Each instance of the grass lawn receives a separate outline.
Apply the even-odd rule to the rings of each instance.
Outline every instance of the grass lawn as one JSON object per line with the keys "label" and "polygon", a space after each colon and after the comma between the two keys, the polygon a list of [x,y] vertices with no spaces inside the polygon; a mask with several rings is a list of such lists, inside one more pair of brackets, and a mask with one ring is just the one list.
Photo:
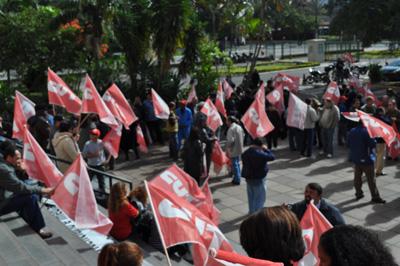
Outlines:
{"label": "grass lawn", "polygon": [[391,58],[400,57],[400,50],[396,50],[392,51],[388,50],[380,50],[378,51],[370,51],[360,52],[360,57],[365,59],[369,59],[386,58]]}
{"label": "grass lawn", "polygon": [[[257,64],[256,67],[259,73],[264,72],[278,71],[281,70],[292,69],[310,67],[319,66],[320,64],[316,62],[281,62],[277,61],[279,62],[262,62]],[[246,68],[245,66],[232,66],[229,72],[226,68],[219,68],[219,72],[223,75],[228,74],[228,72],[233,75],[242,74],[243,74],[247,73]]]}

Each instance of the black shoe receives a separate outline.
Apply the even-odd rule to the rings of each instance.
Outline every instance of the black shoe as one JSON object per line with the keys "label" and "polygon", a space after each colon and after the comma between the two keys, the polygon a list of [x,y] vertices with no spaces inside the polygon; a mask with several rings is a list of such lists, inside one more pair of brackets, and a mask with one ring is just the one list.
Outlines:
{"label": "black shoe", "polygon": [[377,199],[372,199],[371,202],[373,203],[377,203],[384,204],[387,202],[381,198],[375,198]]}
{"label": "black shoe", "polygon": [[231,181],[231,184],[234,185],[240,185],[240,182]]}
{"label": "black shoe", "polygon": [[364,197],[363,193],[362,195],[356,195],[356,200],[360,200],[360,199],[364,198]]}

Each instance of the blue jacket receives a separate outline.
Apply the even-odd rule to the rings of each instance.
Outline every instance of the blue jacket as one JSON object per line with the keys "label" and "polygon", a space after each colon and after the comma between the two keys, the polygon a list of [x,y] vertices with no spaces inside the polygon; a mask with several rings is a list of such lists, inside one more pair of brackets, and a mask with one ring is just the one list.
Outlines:
{"label": "blue jacket", "polygon": [[192,111],[187,107],[185,107],[182,111],[182,108],[177,108],[176,110],[176,114],[178,118],[178,122],[179,126],[191,126],[192,122]]}
{"label": "blue jacket", "polygon": [[271,151],[262,149],[257,147],[250,147],[242,154],[243,168],[242,172],[242,176],[247,179],[260,179],[265,178],[269,170],[267,162],[275,160],[275,157]]}
{"label": "blue jacket", "polygon": [[159,119],[155,116],[154,108],[153,103],[153,102],[147,99],[143,102],[143,104],[145,112],[145,120],[148,121],[155,121]]}
{"label": "blue jacket", "polygon": [[[340,212],[336,207],[326,201],[322,198],[321,197],[319,209],[320,211],[329,222],[334,226],[345,224],[345,221]],[[289,207],[293,213],[295,213],[299,220],[300,222],[307,208],[307,204],[305,200],[304,200],[291,205],[289,205]]]}
{"label": "blue jacket", "polygon": [[350,153],[350,159],[354,164],[359,165],[370,165],[374,164],[376,156],[375,155],[375,149],[376,143],[375,139],[371,138],[368,133],[366,128],[360,125],[350,130],[347,141]]}

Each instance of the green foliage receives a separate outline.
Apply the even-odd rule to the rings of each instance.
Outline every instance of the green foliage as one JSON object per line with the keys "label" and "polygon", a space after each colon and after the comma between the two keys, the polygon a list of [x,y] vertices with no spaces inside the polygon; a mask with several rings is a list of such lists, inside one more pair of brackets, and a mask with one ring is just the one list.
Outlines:
{"label": "green foliage", "polygon": [[378,64],[370,64],[369,67],[369,75],[368,73],[371,83],[377,83],[381,81],[382,79],[381,66]]}

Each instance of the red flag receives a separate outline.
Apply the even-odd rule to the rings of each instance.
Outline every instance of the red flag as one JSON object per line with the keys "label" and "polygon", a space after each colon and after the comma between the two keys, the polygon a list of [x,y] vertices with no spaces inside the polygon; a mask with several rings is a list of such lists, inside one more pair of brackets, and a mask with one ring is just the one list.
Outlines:
{"label": "red flag", "polygon": [[388,152],[391,158],[396,158],[400,156],[400,135],[398,132],[396,138],[391,144],[388,149]]}
{"label": "red flag", "polygon": [[302,100],[292,93],[290,93],[288,107],[287,119],[286,122],[288,126],[298,128],[302,130],[304,129],[304,123],[306,118],[307,110],[307,104],[302,101]]}
{"label": "red flag", "polygon": [[148,149],[145,140],[143,132],[139,124],[136,127],[136,140],[138,144],[138,147],[141,152],[146,153],[148,152]]}
{"label": "red flag", "polygon": [[345,61],[349,62],[351,64],[355,62],[355,61],[351,53],[345,53],[342,55],[342,59]]}
{"label": "red flag", "polygon": [[158,187],[159,189],[166,190],[171,193],[175,194],[177,197],[186,199],[189,203],[193,204],[196,208],[211,220],[217,225],[219,220],[219,211],[215,209],[212,199],[210,201],[210,195],[205,194],[203,190],[199,187],[196,181],[180,168],[175,164],[174,164],[159,175],[152,179],[149,183],[152,186]]}
{"label": "red flag", "polygon": [[76,115],[80,115],[81,110],[82,100],[77,97],[64,81],[54,72],[48,67],[48,93],[49,103],[52,104],[64,107],[68,112]]}
{"label": "red flag", "polygon": [[217,224],[218,226],[220,219],[220,212],[216,206],[214,205],[213,198],[211,191],[209,187],[209,182],[208,184],[209,176],[201,188],[201,189],[205,196],[205,204],[209,206],[212,206],[212,208],[209,207],[208,209],[209,211],[207,217],[211,217],[210,218],[216,226]]}
{"label": "red flag", "polygon": [[114,158],[117,158],[119,154],[120,143],[121,139],[122,131],[122,124],[118,123],[120,124],[116,127],[111,128],[102,141],[103,141],[105,147]]}
{"label": "red flag", "polygon": [[190,103],[194,101],[194,100],[198,100],[197,93],[196,95],[195,85],[193,84],[190,91],[188,95],[187,102],[188,103]]}
{"label": "red flag", "polygon": [[356,77],[355,76],[351,76],[348,82],[348,84],[350,87],[354,87],[357,91],[358,93],[362,93],[364,95],[363,85],[361,81]]}
{"label": "red flag", "polygon": [[255,99],[241,119],[244,126],[251,136],[253,138],[263,137],[274,129],[274,127],[268,118],[265,109],[265,95],[264,86],[261,87],[255,96]]}
{"label": "red flag", "polygon": [[156,117],[162,119],[168,119],[170,112],[169,108],[165,101],[160,97],[154,89],[151,89],[153,105],[154,107],[154,112]]}
{"label": "red flag", "polygon": [[63,176],[62,174],[53,163],[31,134],[27,128],[25,128],[24,140],[23,157],[23,161],[27,172],[30,177],[37,180],[42,182],[48,187],[53,187],[57,185]]}
{"label": "red flag", "polygon": [[360,118],[359,117],[358,113],[356,112],[344,112],[340,113],[347,119],[355,122],[358,122]]}
{"label": "red flag", "polygon": [[86,163],[80,154],[67,171],[61,182],[56,189],[55,194],[51,197],[54,201],[67,216],[74,221],[78,229],[92,229],[102,234],[107,235],[111,229],[113,224],[107,217],[98,210],[93,190],[86,167]]}
{"label": "red flag", "polygon": [[227,116],[226,110],[224,104],[224,93],[222,87],[222,83],[220,82],[218,86],[218,88],[215,102],[215,106],[220,113],[221,114],[226,118]]}
{"label": "red flag", "polygon": [[311,202],[308,206],[301,220],[300,225],[302,229],[302,233],[306,246],[306,250],[303,258],[298,262],[294,265],[305,266],[313,266],[319,264],[318,249],[318,245],[320,237],[324,232],[332,228],[332,226],[329,222],[321,213],[315,205]]}
{"label": "red flag", "polygon": [[214,172],[217,174],[219,174],[223,167],[228,164],[230,160],[229,159],[226,154],[222,149],[218,140],[217,139],[214,143],[212,152],[211,157],[211,161],[213,162],[214,168]]}
{"label": "red flag", "polygon": [[279,73],[275,76],[274,80],[275,82],[274,86],[276,87],[280,84],[282,84],[283,88],[283,89],[287,89],[291,92],[293,93],[297,93],[299,89],[300,85],[300,77],[288,75],[283,73]]}
{"label": "red flag", "polygon": [[275,262],[264,260],[252,258],[233,252],[219,250],[216,255],[215,258],[218,262],[222,263],[222,265],[233,266],[284,266],[284,264],[283,263]]}
{"label": "red flag", "polygon": [[324,95],[323,94],[323,99],[325,99],[329,98],[336,104],[340,103],[339,102],[340,96],[340,91],[338,86],[336,82],[332,81],[328,86],[326,91]]}
{"label": "red flag", "polygon": [[35,104],[26,97],[23,94],[16,90],[15,95],[14,110],[13,131],[12,138],[17,138],[15,139],[23,140],[24,138],[24,128],[29,118],[35,115]]}
{"label": "red flag", "polygon": [[111,112],[100,96],[95,87],[92,81],[88,75],[86,75],[85,85],[83,95],[82,109],[82,113],[94,113],[99,115],[101,121],[106,124],[112,127],[119,126],[116,120]]}
{"label": "red flag", "polygon": [[[205,215],[189,202],[177,196],[176,194],[164,189],[154,186],[150,183],[145,182],[153,210],[165,247],[170,247],[178,244],[187,243],[193,243],[194,258],[194,265],[198,266],[203,265],[208,265],[212,260],[209,256],[210,250],[222,250],[231,251],[233,250],[228,241],[216,225]],[[177,186],[179,190],[182,186]]]}
{"label": "red flag", "polygon": [[274,90],[269,93],[268,93],[266,97],[270,104],[274,106],[278,111],[281,115],[285,110],[284,99],[283,87],[282,84],[279,84]]}
{"label": "red flag", "polygon": [[223,125],[223,123],[220,114],[219,114],[217,109],[210,99],[208,98],[200,111],[206,115],[207,117],[207,124],[210,129],[215,132],[218,128],[218,127]]}
{"label": "red flag", "polygon": [[222,87],[223,85],[223,89],[225,96],[226,99],[230,99],[233,92],[233,88],[230,85],[226,79],[223,82]]}
{"label": "red flag", "polygon": [[371,85],[372,84],[368,83],[363,87],[364,93],[363,92],[364,97],[371,97],[376,105],[379,106],[383,105],[382,104],[382,102],[378,100],[378,99],[375,95],[371,90]]}
{"label": "red flag", "polygon": [[135,114],[126,98],[117,86],[114,83],[105,93],[103,96],[103,99],[107,106],[115,117],[124,125],[126,129],[129,129],[129,126],[138,119]]}
{"label": "red flag", "polygon": [[375,138],[379,137],[383,138],[387,145],[390,146],[395,139],[397,135],[395,130],[394,130],[392,126],[388,125],[382,121],[368,114],[361,111],[357,110],[359,116],[364,125],[367,129],[370,137]]}

